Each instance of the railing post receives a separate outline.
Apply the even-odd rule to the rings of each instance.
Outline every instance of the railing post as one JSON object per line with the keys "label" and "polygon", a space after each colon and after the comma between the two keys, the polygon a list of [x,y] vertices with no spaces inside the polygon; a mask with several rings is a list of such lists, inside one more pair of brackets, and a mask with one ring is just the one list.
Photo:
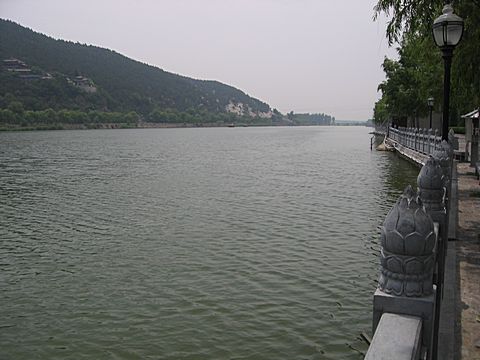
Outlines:
{"label": "railing post", "polygon": [[422,339],[423,346],[429,349],[429,359],[431,355],[432,339],[432,334],[434,322],[435,290],[433,283],[433,275],[435,259],[434,250],[436,246],[437,237],[432,219],[425,211],[422,203],[414,190],[409,185],[396,204],[390,211],[385,220],[381,232],[381,250],[380,257],[381,267],[377,290],[374,295],[373,329],[374,333],[382,314],[387,312],[397,314],[416,316],[423,319],[424,329]]}
{"label": "railing post", "polygon": [[415,151],[416,149],[416,140],[417,130],[416,128],[412,128],[411,130],[412,134],[412,147]]}
{"label": "railing post", "polygon": [[423,128],[420,128],[419,131],[419,152],[423,153],[424,141],[424,132]]}
{"label": "railing post", "polygon": [[432,347],[432,358],[436,359],[438,344],[439,321],[441,308],[445,268],[446,247],[448,235],[448,230],[447,215],[444,200],[444,181],[445,179],[439,160],[430,156],[417,177],[418,193],[426,211],[430,216],[434,222],[438,223],[439,227],[439,235],[437,249],[437,256],[436,263],[437,265],[435,278],[436,294],[435,319],[434,323]]}
{"label": "railing post", "polygon": [[448,141],[452,148],[452,151],[457,150],[459,149],[459,145],[458,140],[455,136],[453,129],[450,129],[448,136]]}
{"label": "railing post", "polygon": [[419,140],[418,141],[418,151],[423,153],[423,129],[419,128],[418,132],[418,136]]}
{"label": "railing post", "polygon": [[446,197],[448,200],[448,191],[449,183],[451,176],[451,166],[453,151],[448,143],[444,139],[440,145],[441,146],[437,146],[437,150],[434,152],[433,156],[438,159],[440,166],[442,169],[444,177],[444,185],[446,188]]}
{"label": "railing post", "polygon": [[433,131],[430,127],[430,129],[428,129],[428,154],[431,155],[433,154],[433,148],[435,147],[432,147],[432,135]]}
{"label": "railing post", "polygon": [[426,154],[426,144],[427,130],[428,129],[424,128],[422,130],[422,153]]}

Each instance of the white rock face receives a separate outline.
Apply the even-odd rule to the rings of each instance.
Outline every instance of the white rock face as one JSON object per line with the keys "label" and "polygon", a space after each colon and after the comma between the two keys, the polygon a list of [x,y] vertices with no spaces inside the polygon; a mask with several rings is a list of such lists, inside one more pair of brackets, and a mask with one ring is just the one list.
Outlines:
{"label": "white rock face", "polygon": [[226,111],[240,116],[247,115],[252,117],[267,118],[271,118],[273,114],[271,110],[267,112],[254,112],[248,105],[241,103],[236,103],[230,102],[226,107]]}

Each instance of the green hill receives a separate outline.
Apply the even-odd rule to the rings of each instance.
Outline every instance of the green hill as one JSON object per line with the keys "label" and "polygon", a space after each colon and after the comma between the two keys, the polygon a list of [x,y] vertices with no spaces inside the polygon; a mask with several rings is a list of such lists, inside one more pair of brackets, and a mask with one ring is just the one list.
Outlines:
{"label": "green hill", "polygon": [[[54,112],[64,120],[66,112],[73,114],[86,114],[87,119],[73,120],[79,122],[92,121],[93,114],[98,117],[110,113],[130,113],[132,119],[135,114],[146,121],[161,122],[196,122],[206,118],[215,120],[228,121],[235,114],[253,119],[269,117],[271,113],[269,105],[244,93],[236,88],[214,81],[197,80],[167,72],[155,67],[133,60],[111,50],[83,44],[54,39],[21,26],[11,21],[0,19],[0,110],[0,122],[8,123],[13,111],[18,121],[21,114],[24,122],[34,112]],[[62,110],[64,115],[58,115]]]}

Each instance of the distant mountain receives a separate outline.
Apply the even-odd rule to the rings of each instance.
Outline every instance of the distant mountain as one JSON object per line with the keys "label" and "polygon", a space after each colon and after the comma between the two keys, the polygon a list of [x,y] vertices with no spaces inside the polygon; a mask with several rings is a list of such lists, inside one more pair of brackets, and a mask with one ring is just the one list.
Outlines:
{"label": "distant mountain", "polygon": [[50,109],[57,111],[64,109],[79,111],[134,112],[144,117],[152,116],[167,111],[185,114],[213,113],[231,113],[263,118],[272,116],[269,105],[244,93],[236,88],[214,81],[197,80],[167,72],[155,67],[133,60],[111,50],[89,45],[54,39],[26,28],[8,20],[0,19],[0,108],[6,109],[14,102],[16,107],[20,102],[24,110],[43,110]]}

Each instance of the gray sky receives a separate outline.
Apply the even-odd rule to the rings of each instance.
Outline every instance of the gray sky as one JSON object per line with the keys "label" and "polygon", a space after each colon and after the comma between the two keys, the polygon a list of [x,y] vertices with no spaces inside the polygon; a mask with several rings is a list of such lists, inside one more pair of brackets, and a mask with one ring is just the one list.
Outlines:
{"label": "gray sky", "polygon": [[34,30],[53,37],[110,48],[131,58],[157,66],[165,70],[195,78],[216,80],[234,86],[284,112],[323,112],[344,120],[364,120],[371,117],[374,103],[378,98],[377,86],[384,78],[381,64],[385,55],[394,56],[395,50],[388,47],[384,36],[386,20],[372,22],[374,0],[111,0],[0,0],[0,17],[10,19]]}

